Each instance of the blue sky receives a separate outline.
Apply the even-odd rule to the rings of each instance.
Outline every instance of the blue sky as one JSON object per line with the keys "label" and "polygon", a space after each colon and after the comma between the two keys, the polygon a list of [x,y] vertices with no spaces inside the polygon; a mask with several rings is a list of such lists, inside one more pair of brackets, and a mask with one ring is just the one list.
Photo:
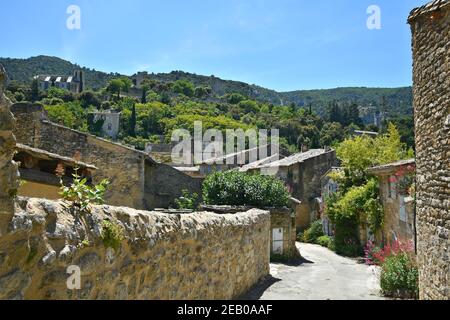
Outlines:
{"label": "blue sky", "polygon": [[[121,0],[16,0],[12,1],[2,1],[0,25],[2,32],[0,46],[0,56],[22,58],[43,54],[57,56],[97,70],[132,74],[139,70],[146,70],[150,72],[167,72],[179,70],[252,83],[280,91],[351,86],[392,87],[411,85],[411,67],[410,30],[406,20],[410,10],[427,2],[423,0],[283,0],[274,1],[250,0],[246,1],[228,0]],[[81,8],[81,30],[66,29],[67,7],[73,3]],[[369,30],[366,25],[368,5],[377,4],[381,10],[381,30]]]}

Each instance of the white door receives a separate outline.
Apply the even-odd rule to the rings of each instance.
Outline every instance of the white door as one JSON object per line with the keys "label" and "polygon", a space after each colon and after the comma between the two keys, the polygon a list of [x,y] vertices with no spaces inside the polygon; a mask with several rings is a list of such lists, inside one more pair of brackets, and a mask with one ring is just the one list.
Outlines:
{"label": "white door", "polygon": [[279,254],[283,254],[283,228],[274,228],[272,231],[272,240],[273,238],[272,249],[273,253]]}

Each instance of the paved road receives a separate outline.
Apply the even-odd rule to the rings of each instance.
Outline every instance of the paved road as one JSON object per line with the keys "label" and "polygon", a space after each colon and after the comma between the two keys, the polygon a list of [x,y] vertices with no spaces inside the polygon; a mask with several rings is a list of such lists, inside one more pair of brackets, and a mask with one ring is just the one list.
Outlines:
{"label": "paved road", "polygon": [[376,267],[370,267],[359,263],[352,259],[342,257],[323,247],[310,244],[296,243],[303,257],[302,261],[291,265],[279,264],[271,264],[271,278],[265,282],[252,289],[243,299],[279,300],[280,299],[289,300],[372,300],[384,299],[380,295],[377,275],[379,272]]}

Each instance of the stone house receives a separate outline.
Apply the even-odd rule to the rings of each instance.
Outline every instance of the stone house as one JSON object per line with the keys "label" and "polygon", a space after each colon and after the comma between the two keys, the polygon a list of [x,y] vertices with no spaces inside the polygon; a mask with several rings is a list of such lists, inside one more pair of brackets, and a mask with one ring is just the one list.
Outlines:
{"label": "stone house", "polygon": [[396,240],[403,242],[415,242],[415,211],[414,200],[409,193],[409,189],[414,181],[415,177],[415,159],[409,159],[371,168],[367,172],[378,177],[380,189],[380,198],[384,213],[384,221],[383,226],[379,233],[375,235],[375,239],[378,244],[385,244],[394,242]]}
{"label": "stone house", "polygon": [[96,167],[74,159],[62,156],[39,149],[34,148],[21,144],[17,144],[14,159],[19,165],[19,169],[20,177],[23,182],[20,186],[17,193],[20,196],[51,199],[54,200],[61,198],[60,193],[60,180],[55,171],[60,170],[62,180],[65,185],[69,185],[73,180],[72,174],[76,173],[82,178],[86,178],[88,184],[92,184],[92,174],[97,169]]}
{"label": "stone house", "polygon": [[95,125],[98,121],[102,121],[101,133],[105,136],[110,138],[114,140],[116,139],[119,132],[120,126],[120,119],[121,113],[109,110],[103,111],[94,111],[88,114],[88,119],[89,125]]}
{"label": "stone house", "polygon": [[419,294],[421,299],[450,299],[450,265],[449,261],[450,227],[450,92],[450,0],[436,0],[416,9],[412,10],[408,19],[412,33],[413,69],[413,100],[415,120],[416,146],[417,210],[417,251],[419,270]]}
{"label": "stone house", "polygon": [[296,213],[296,222],[297,228],[301,230],[305,229],[315,220],[319,219],[320,215],[317,205],[317,200],[321,195],[321,178],[329,169],[336,165],[337,160],[335,151],[326,149],[313,149],[306,152],[298,153],[280,160],[266,163],[250,164],[239,169],[245,172],[255,172],[275,175],[284,181],[289,191],[293,198],[297,199],[302,203],[297,206]]}
{"label": "stone house", "polygon": [[18,142],[29,147],[43,150],[66,157],[72,158],[75,153],[79,154],[82,162],[91,164],[99,168],[92,174],[93,182],[97,183],[106,178],[112,182],[105,195],[106,204],[124,206],[140,209],[166,208],[174,205],[177,198],[181,196],[183,190],[200,194],[201,182],[167,165],[157,162],[144,152],[82,132],[53,123],[49,121],[42,106],[38,104],[20,103],[12,105],[11,109],[16,119],[17,125],[14,132]]}
{"label": "stone house", "polygon": [[54,75],[38,75],[33,78],[38,81],[38,85],[39,89],[45,91],[53,87],[64,89],[70,91],[74,93],[80,93],[84,90],[85,84],[84,72],[81,70],[75,70],[72,76]]}

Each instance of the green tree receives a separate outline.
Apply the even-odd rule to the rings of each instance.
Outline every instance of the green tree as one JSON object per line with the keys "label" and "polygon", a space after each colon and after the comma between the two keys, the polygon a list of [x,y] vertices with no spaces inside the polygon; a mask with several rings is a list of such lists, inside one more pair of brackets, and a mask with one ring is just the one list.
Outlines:
{"label": "green tree", "polygon": [[135,104],[133,104],[131,117],[130,120],[130,130],[129,132],[130,136],[135,137],[136,135],[136,108]]}
{"label": "green tree", "polygon": [[183,79],[179,80],[177,80],[173,85],[172,89],[175,93],[182,94],[183,94],[188,97],[192,97],[194,94],[194,86],[190,81]]}
{"label": "green tree", "polygon": [[34,79],[31,84],[31,87],[29,99],[31,102],[35,102],[39,100],[39,91],[38,80],[36,79]]}
{"label": "green tree", "polygon": [[112,94],[117,94],[117,98],[120,99],[120,95],[122,90],[123,84],[123,82],[119,79],[112,79],[109,83],[107,87],[107,91]]}

